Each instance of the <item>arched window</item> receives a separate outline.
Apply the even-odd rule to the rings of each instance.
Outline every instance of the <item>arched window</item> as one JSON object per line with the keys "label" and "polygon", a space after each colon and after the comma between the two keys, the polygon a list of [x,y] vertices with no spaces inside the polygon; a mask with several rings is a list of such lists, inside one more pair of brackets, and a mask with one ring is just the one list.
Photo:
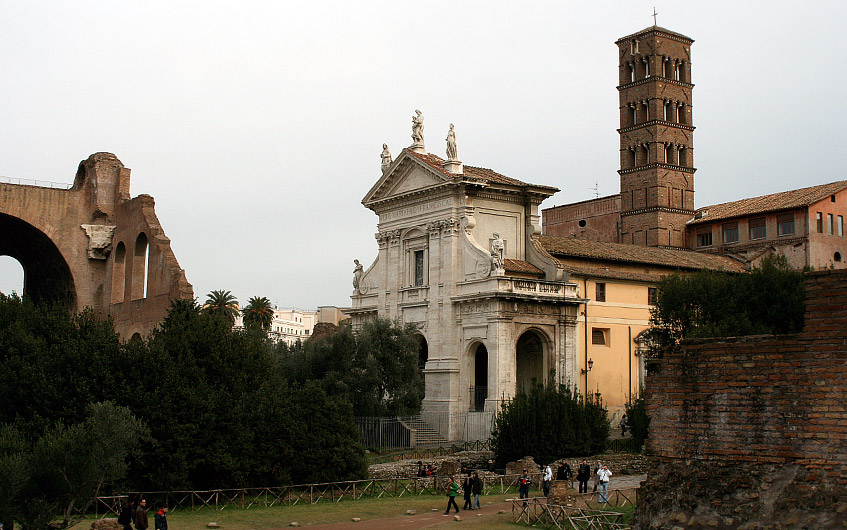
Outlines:
{"label": "arched window", "polygon": [[146,234],[142,232],[137,237],[133,254],[131,286],[131,300],[136,300],[146,298],[147,278],[148,252],[148,240]]}
{"label": "arched window", "polygon": [[111,305],[124,302],[126,278],[125,279],[126,267],[126,253],[124,244],[122,241],[117,244],[113,253],[112,274]]}

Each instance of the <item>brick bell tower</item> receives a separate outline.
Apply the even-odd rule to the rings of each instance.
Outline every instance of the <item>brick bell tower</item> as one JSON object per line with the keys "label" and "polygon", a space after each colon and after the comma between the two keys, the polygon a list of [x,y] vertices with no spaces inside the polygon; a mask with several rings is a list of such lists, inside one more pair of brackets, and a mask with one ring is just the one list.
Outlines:
{"label": "brick bell tower", "polygon": [[620,242],[659,247],[684,248],[685,223],[694,216],[693,124],[692,115],[691,51],[693,39],[657,26],[653,26],[615,41],[619,48],[620,153],[621,217]]}

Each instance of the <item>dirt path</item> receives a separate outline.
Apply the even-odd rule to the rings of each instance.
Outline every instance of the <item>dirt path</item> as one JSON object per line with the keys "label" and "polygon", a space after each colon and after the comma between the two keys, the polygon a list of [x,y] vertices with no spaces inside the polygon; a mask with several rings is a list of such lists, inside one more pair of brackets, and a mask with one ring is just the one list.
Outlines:
{"label": "dirt path", "polygon": [[[442,511],[418,513],[417,515],[404,515],[396,517],[366,520],[359,522],[349,522],[303,526],[311,530],[346,530],[351,529],[366,530],[415,530],[428,528],[448,522],[452,522],[455,515],[459,515],[463,520],[475,518],[496,516],[501,509],[511,513],[511,502],[504,501],[482,506],[479,510],[469,511],[461,510],[458,514],[451,512],[449,516],[444,516]],[[442,504],[446,504],[446,498]]]}
{"label": "dirt path", "polygon": [[[451,512],[449,516],[444,516],[440,509],[434,512],[420,512],[415,515],[404,515],[387,518],[364,520],[357,522],[348,522],[302,526],[311,530],[350,530],[354,529],[365,530],[416,530],[430,528],[448,522],[452,522],[455,512]],[[458,515],[464,520],[498,516],[500,510],[505,510],[507,514],[511,514],[511,502],[506,501],[487,504],[483,504],[480,510],[467,511],[461,510]],[[632,490],[638,487],[641,481],[646,480],[646,475],[633,475],[629,476],[613,477],[613,489]],[[437,503],[446,504],[446,496],[443,501],[439,499]],[[503,514],[499,517],[508,517]]]}

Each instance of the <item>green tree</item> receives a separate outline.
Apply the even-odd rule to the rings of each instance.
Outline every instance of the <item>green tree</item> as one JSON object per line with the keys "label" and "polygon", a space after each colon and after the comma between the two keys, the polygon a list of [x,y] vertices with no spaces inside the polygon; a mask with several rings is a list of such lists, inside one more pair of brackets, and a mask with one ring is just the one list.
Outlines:
{"label": "green tree", "polygon": [[273,318],[273,308],[270,300],[266,297],[262,297],[254,296],[249,299],[247,304],[242,310],[244,326],[248,328],[260,329],[266,331],[270,328]]}
{"label": "green tree", "polygon": [[123,478],[127,469],[126,460],[130,453],[148,434],[146,427],[126,409],[107,402],[89,405],[86,409],[87,415],[84,421],[69,426],[59,423],[49,428],[29,446],[21,443],[22,437],[12,428],[4,427],[0,436],[0,462],[3,467],[12,468],[16,489],[6,501],[11,505],[2,508],[4,517],[19,521],[25,530],[44,530],[58,513],[63,517],[60,523],[51,523],[52,527],[65,528],[73,525],[76,511],[85,513],[105,486]]}
{"label": "green tree", "polygon": [[652,356],[661,356],[666,349],[676,349],[684,338],[739,336],[757,334],[783,334],[800,332],[803,326],[805,289],[802,271],[790,268],[784,256],[776,255],[767,258],[747,275],[715,271],[700,271],[690,274],[673,274],[662,279],[658,286],[657,303],[651,314],[651,326],[648,335]]}
{"label": "green tree", "polygon": [[519,392],[513,399],[503,402],[492,433],[492,447],[497,461],[500,465],[531,455],[541,462],[549,463],[558,458],[596,454],[604,450],[610,430],[607,411],[599,395],[591,395],[585,400],[577,393],[564,385],[545,385],[536,384],[527,392]]}
{"label": "green tree", "polygon": [[419,413],[424,393],[424,381],[418,366],[419,343],[416,325],[400,325],[384,318],[366,322],[357,333],[348,325],[342,325],[336,332],[313,338],[298,346],[278,349],[283,371],[288,378],[301,384],[309,380],[318,381],[330,395],[341,395],[350,401],[358,416],[409,415]]}
{"label": "green tree", "polygon": [[627,424],[632,436],[633,442],[638,448],[642,447],[648,436],[649,430],[650,419],[647,414],[646,401],[643,395],[639,395],[635,400],[626,405]]}
{"label": "green tree", "polygon": [[213,315],[220,315],[227,318],[231,324],[234,323],[239,313],[238,302],[236,298],[230,291],[218,290],[213,290],[208,294],[207,299],[202,309],[203,312]]}

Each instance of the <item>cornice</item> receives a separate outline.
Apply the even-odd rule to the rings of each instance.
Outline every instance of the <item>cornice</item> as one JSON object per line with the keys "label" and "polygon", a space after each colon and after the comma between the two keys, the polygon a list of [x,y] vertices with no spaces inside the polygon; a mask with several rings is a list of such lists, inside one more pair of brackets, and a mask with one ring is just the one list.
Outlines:
{"label": "cornice", "polygon": [[683,214],[694,216],[694,210],[689,210],[665,207],[661,206],[655,206],[657,207],[644,208],[635,210],[625,211],[621,211],[620,216],[625,217],[635,215],[660,211],[662,212]]}
{"label": "cornice", "polygon": [[[622,175],[636,173],[640,171],[660,168],[683,172],[692,174],[696,172],[697,168],[673,165],[664,163],[653,163],[642,166],[639,166],[635,168],[623,170],[618,170],[619,175]],[[654,143],[660,143],[659,141]]]}
{"label": "cornice", "polygon": [[654,82],[666,82],[666,83],[683,87],[692,88],[696,85],[689,83],[676,80],[659,76],[649,76],[630,83],[618,86],[617,89],[621,91],[634,87]]}
{"label": "cornice", "polygon": [[697,127],[682,124],[674,122],[670,122],[662,120],[655,119],[639,124],[624,128],[616,129],[619,133],[623,134],[637,129],[655,125],[667,126],[679,129],[686,130],[690,132],[694,131]]}

